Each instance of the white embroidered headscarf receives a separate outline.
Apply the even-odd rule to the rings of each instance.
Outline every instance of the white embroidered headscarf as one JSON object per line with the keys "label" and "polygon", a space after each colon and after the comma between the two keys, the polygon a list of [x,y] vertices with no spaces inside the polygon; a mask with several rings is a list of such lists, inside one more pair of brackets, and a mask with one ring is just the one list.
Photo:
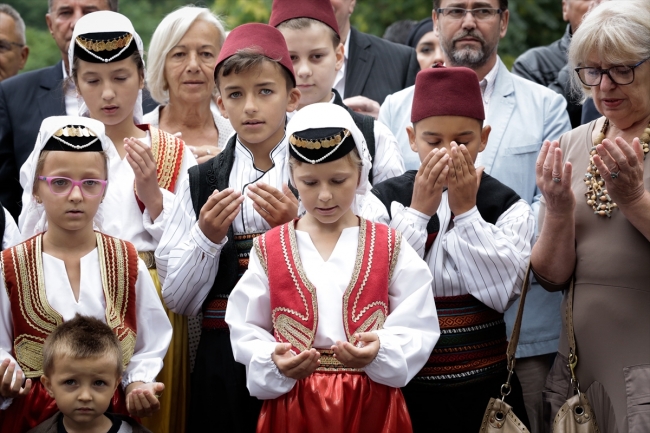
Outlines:
{"label": "white embroidered headscarf", "polygon": [[[372,186],[368,180],[369,173],[372,166],[371,157],[369,153],[365,139],[363,135],[348,112],[343,108],[337,105],[329,103],[316,103],[307,106],[295,113],[287,125],[285,139],[287,142],[287,159],[289,158],[289,146],[293,145],[288,141],[294,133],[309,129],[322,128],[344,128],[350,131],[358,152],[362,161],[362,165],[359,184],[356,190],[356,197],[352,205],[352,211],[358,215],[363,198],[371,190]],[[288,178],[291,179],[290,165],[287,160],[286,169],[288,170]],[[304,213],[304,209],[301,203],[299,211],[300,214]]]}
{"label": "white embroidered headscarf", "polygon": [[[77,38],[86,34],[109,33],[128,33],[132,35],[144,64],[144,48],[143,43],[140,37],[135,31],[131,21],[125,16],[116,12],[108,11],[98,11],[83,16],[76,23],[68,50],[69,68],[68,74],[72,78],[72,69],[74,62],[74,51],[75,47],[78,43]],[[139,90],[138,97],[134,109],[133,116],[135,124],[142,124],[144,116],[142,106],[142,90]],[[88,107],[79,95],[79,116],[89,116]],[[146,69],[143,74],[146,76]]]}
{"label": "white embroidered headscarf", "polygon": [[[37,202],[33,195],[34,182],[38,160],[42,150],[55,132],[68,125],[82,125],[94,132],[99,139],[104,153],[112,146],[110,140],[106,137],[104,124],[96,120],[87,117],[65,116],[52,116],[43,120],[36,141],[34,148],[20,171],[20,182],[23,189],[22,199],[23,207],[19,219],[19,226],[23,240],[47,230],[47,219],[43,205]],[[102,213],[102,205],[100,205],[94,220],[96,228],[101,229]]]}

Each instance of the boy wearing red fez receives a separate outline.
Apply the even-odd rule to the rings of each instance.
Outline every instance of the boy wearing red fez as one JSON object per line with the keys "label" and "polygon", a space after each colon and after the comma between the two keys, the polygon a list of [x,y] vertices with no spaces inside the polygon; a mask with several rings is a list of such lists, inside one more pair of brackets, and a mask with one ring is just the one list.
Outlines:
{"label": "boy wearing red fez", "polygon": [[372,161],[373,167],[369,175],[369,181],[374,184],[404,173],[403,159],[397,146],[397,140],[388,128],[371,117],[357,113],[345,105],[339,93],[333,88],[338,72],[344,65],[344,47],[341,40],[335,15],[329,0],[274,0],[269,24],[279,29],[284,36],[291,58],[296,76],[297,86],[302,95],[297,110],[314,103],[333,103],[346,109],[351,115],[364,136]]}
{"label": "boy wearing red fez", "polygon": [[[362,215],[371,220],[383,222],[400,231],[426,262],[434,277],[432,285],[441,331],[441,336],[427,363],[403,391],[416,433],[436,429],[440,431],[478,431],[489,398],[498,396],[500,388],[507,378],[506,361],[507,339],[503,313],[518,296],[530,256],[535,227],[534,217],[529,205],[512,190],[473,165],[478,153],[486,147],[491,127],[483,125],[485,115],[476,72],[467,68],[434,67],[420,72],[417,76],[411,118],[412,124],[407,130],[412,150],[419,153],[421,167],[377,185],[366,198]],[[512,391],[506,400],[523,423],[528,423],[519,381],[512,377]]]}
{"label": "boy wearing red fez", "polygon": [[253,239],[271,228],[292,220],[297,216],[298,201],[288,187],[285,168],[287,151],[285,133],[286,113],[294,111],[300,98],[300,91],[296,89],[292,64],[284,39],[278,30],[265,24],[252,23],[239,26],[231,32],[221,50],[215,70],[215,79],[220,93],[217,104],[223,115],[230,120],[236,133],[218,156],[190,170],[189,180],[179,187],[173,213],[155,255],[169,257],[168,266],[159,270],[163,283],[163,297],[169,308],[177,313],[188,315],[203,315],[201,336],[191,381],[190,413],[188,431],[254,432],[262,402],[250,396],[246,386],[245,366],[234,362],[228,328],[224,320],[228,296],[247,267]]}

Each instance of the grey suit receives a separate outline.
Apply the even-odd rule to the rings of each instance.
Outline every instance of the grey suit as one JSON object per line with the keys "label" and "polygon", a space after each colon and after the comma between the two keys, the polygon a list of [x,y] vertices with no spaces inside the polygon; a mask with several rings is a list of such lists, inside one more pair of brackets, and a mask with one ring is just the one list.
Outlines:
{"label": "grey suit", "polygon": [[[19,182],[19,171],[33,149],[43,118],[66,114],[62,62],[58,62],[56,65],[24,73],[0,82],[0,186],[0,203],[17,219],[21,209],[21,199],[22,189]],[[157,105],[147,92],[143,92],[143,106],[145,114],[154,109]]]}
{"label": "grey suit", "polygon": [[351,27],[348,61],[345,74],[345,98],[360,95],[369,98],[381,104],[388,95],[415,84],[415,77],[420,70],[415,50],[407,46],[393,43],[371,35],[363,33]]}

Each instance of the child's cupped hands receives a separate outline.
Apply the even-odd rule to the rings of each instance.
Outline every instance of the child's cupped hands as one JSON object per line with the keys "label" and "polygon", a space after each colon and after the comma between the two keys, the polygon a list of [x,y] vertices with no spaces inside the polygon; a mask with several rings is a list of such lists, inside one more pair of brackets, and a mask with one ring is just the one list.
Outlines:
{"label": "child's cupped hands", "polygon": [[338,341],[330,348],[333,350],[335,358],[347,367],[352,368],[363,368],[370,364],[376,357],[380,347],[380,343],[378,335],[372,331],[355,334],[356,344],[354,345],[349,342],[344,342]]}
{"label": "child's cupped hands", "polygon": [[32,381],[31,379],[27,379],[23,386],[24,375],[22,371],[18,370],[15,375],[15,381],[14,378],[14,372],[16,367],[16,363],[7,358],[0,363],[0,377],[2,381],[0,385],[0,395],[4,398],[11,398],[22,397],[26,395],[31,391]]}
{"label": "child's cupped hands", "polygon": [[124,147],[127,161],[133,170],[135,175],[135,183],[136,193],[151,215],[152,219],[156,219],[158,215],[162,212],[163,202],[162,194],[159,188],[157,176],[157,166],[156,161],[150,147],[141,141],[133,137],[124,139]]}
{"label": "child's cupped hands", "polygon": [[278,369],[284,376],[298,380],[304,379],[313,373],[320,365],[320,353],[314,348],[304,351],[295,356],[291,351],[291,344],[287,343],[281,343],[276,345],[272,358]]}
{"label": "child's cupped hands", "polygon": [[240,206],[244,199],[240,192],[230,188],[221,191],[215,190],[210,196],[202,207],[200,211],[198,224],[200,229],[209,240],[215,243],[221,243],[227,234],[228,229],[240,211]]}
{"label": "child's cupped hands", "polygon": [[159,397],[164,389],[164,384],[160,382],[145,383],[141,382],[133,382],[127,386],[126,393],[126,399],[127,409],[130,415],[138,417],[148,417],[160,410],[160,406]]}
{"label": "child's cupped hands", "polygon": [[268,222],[271,227],[275,227],[293,220],[297,217],[299,202],[287,185],[283,185],[283,192],[263,182],[258,182],[249,186],[249,191],[248,196],[253,202],[254,209]]}
{"label": "child's cupped hands", "polygon": [[424,214],[430,217],[436,213],[441,201],[443,188],[446,181],[449,169],[449,155],[446,149],[434,149],[428,154],[422,162],[415,178],[414,186],[411,204],[411,208]]}
{"label": "child's cupped hands", "polygon": [[455,142],[451,142],[448,181],[448,188],[449,206],[454,215],[460,215],[472,209],[476,204],[476,198],[483,170],[483,167],[475,168],[473,160],[465,145],[458,146]]}

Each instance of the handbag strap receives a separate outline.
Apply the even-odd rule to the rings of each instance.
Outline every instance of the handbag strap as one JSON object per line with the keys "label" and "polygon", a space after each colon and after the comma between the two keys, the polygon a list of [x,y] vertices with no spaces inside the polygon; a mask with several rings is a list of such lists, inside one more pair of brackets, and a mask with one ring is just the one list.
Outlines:
{"label": "handbag strap", "polygon": [[568,362],[568,367],[570,371],[571,379],[571,384],[573,387],[576,394],[580,395],[579,383],[575,374],[575,370],[577,366],[578,359],[577,357],[575,337],[574,333],[573,314],[574,283],[574,278],[572,278],[567,297],[565,316],[566,329],[569,348]]}
{"label": "handbag strap", "polygon": [[529,289],[530,271],[531,267],[530,262],[527,267],[521,291],[520,300],[516,318],[506,352],[507,356],[507,363],[508,375],[506,383],[502,385],[501,389],[502,401],[511,391],[510,381],[514,370],[516,358],[515,357],[519,339],[522,319],[523,315],[526,296]]}

